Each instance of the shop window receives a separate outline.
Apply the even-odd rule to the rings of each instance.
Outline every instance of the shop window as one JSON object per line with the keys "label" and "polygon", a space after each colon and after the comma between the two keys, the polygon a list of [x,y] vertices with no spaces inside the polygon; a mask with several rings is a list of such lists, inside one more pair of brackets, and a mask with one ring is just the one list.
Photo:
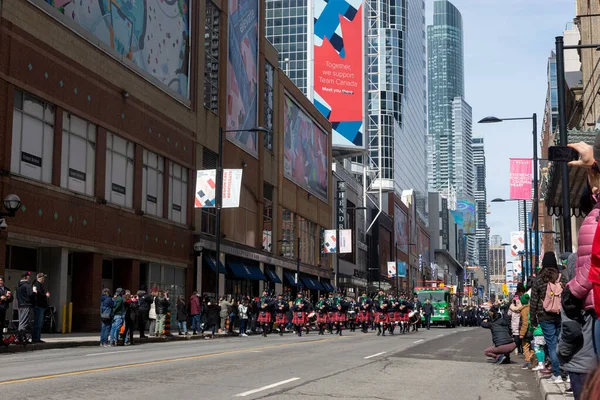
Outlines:
{"label": "shop window", "polygon": [[61,173],[61,187],[91,196],[94,196],[95,174],[96,136],[97,129],[96,125],[67,112],[63,112],[62,150]]}
{"label": "shop window", "polygon": [[169,171],[169,213],[168,218],[173,221],[182,224],[186,224],[187,210],[188,177],[188,169],[172,162],[168,162],[170,166]]}
{"label": "shop window", "polygon": [[112,203],[128,208],[132,208],[133,192],[134,161],[134,143],[108,132],[107,137],[105,192],[106,200]]}
{"label": "shop window", "polygon": [[273,186],[264,183],[263,217],[263,234],[262,247],[264,251],[272,252],[273,223]]}
{"label": "shop window", "polygon": [[314,265],[316,264],[316,255],[315,251],[317,246],[316,237],[316,233],[317,227],[316,223],[303,218],[299,216],[298,218],[300,241],[300,257],[303,263]]}
{"label": "shop window", "polygon": [[11,172],[23,176],[48,183],[52,182],[52,168],[55,110],[54,106],[38,98],[19,90],[15,90],[14,102],[12,136],[11,161]]}
{"label": "shop window", "polygon": [[185,268],[181,268],[158,264],[154,263],[150,263],[150,290],[167,290],[170,303],[171,317],[171,323],[172,327],[176,327],[177,323],[176,302],[179,295],[183,296],[185,293]]}
{"label": "shop window", "polygon": [[282,215],[282,256],[295,259],[296,258],[295,247],[296,240],[295,237],[295,214],[289,210],[283,208]]}
{"label": "shop window", "polygon": [[163,192],[164,158],[154,153],[144,149],[143,154],[143,166],[142,189],[142,210],[146,213],[160,217],[163,217]]}
{"label": "shop window", "polygon": [[[216,226],[216,208],[201,208],[201,232],[211,235],[215,236]],[[216,169],[218,155],[214,152],[205,147],[203,149],[203,160],[202,165],[203,169]]]}
{"label": "shop window", "polygon": [[219,9],[210,1],[206,1],[205,28],[205,60],[204,83],[204,106],[215,114],[218,114],[219,82],[219,34],[220,22]]}

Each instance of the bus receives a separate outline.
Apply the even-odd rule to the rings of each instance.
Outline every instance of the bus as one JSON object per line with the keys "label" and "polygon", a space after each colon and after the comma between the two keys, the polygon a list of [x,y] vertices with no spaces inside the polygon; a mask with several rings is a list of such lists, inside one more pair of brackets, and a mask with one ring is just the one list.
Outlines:
{"label": "bus", "polygon": [[[455,306],[456,297],[451,293],[451,289],[446,287],[417,287],[414,291],[423,306],[428,298],[435,309],[430,321],[431,325],[438,325],[445,326],[449,328],[456,326],[456,304]],[[425,316],[421,314],[421,321],[425,323]]]}

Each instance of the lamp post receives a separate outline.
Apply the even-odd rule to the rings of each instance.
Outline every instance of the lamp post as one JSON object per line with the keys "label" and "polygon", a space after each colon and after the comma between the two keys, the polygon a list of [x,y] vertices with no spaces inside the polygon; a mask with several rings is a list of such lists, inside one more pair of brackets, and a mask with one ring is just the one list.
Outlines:
{"label": "lamp post", "polygon": [[221,127],[219,127],[218,138],[218,156],[215,181],[215,197],[216,219],[215,228],[216,238],[215,242],[216,260],[216,272],[215,295],[215,303],[218,304],[219,288],[219,280],[220,275],[219,270],[220,263],[221,223],[221,213],[223,193],[222,194],[223,174],[223,134],[228,133],[245,132],[266,133],[270,131],[263,127],[258,126],[250,129],[243,129],[225,130]]}
{"label": "lamp post", "polygon": [[[533,150],[533,192],[533,213],[536,219],[534,232],[535,236],[534,241],[535,246],[531,246],[529,247],[536,250],[533,255],[533,265],[536,269],[539,261],[538,254],[540,247],[538,230],[539,212],[539,204],[538,161],[537,120],[537,114],[533,113],[531,117],[508,118],[486,117],[480,120],[478,123],[496,123],[513,120],[532,120]],[[567,185],[562,188],[568,188],[568,175],[567,177]],[[531,258],[529,261],[531,268]],[[560,145],[566,146],[566,143]],[[525,227],[527,223],[525,219]],[[558,56],[557,58],[557,65],[558,63]],[[564,72],[563,74],[563,81],[564,79]],[[566,166],[566,163],[562,163]]]}
{"label": "lamp post", "polygon": [[[335,272],[335,286],[338,291],[339,289],[339,258],[341,247],[340,249],[339,230],[339,226],[336,220],[336,237],[337,245],[336,243]],[[348,210],[346,211],[353,211],[355,212],[359,210],[367,210],[367,207],[351,207],[346,209]]]}
{"label": "lamp post", "polygon": [[[526,200],[504,199],[496,198],[490,201],[493,202],[502,202],[523,201],[524,234],[525,238],[524,242],[525,260],[523,264],[523,268],[527,276],[530,276],[526,273],[533,270],[531,262],[531,259],[528,255],[530,254],[529,250],[531,243],[531,237],[528,226],[527,221],[527,213]],[[535,241],[536,245],[536,249],[535,253],[537,253],[539,246],[539,238],[537,232],[537,225],[536,228],[536,239]],[[537,260],[537,255],[538,254],[534,255],[535,260]],[[535,265],[537,265],[537,261],[534,261]]]}
{"label": "lamp post", "polygon": [[14,217],[17,211],[21,206],[21,201],[19,197],[15,194],[8,194],[3,201],[3,206],[6,212],[0,211],[0,229],[6,229],[7,225],[3,217]]}

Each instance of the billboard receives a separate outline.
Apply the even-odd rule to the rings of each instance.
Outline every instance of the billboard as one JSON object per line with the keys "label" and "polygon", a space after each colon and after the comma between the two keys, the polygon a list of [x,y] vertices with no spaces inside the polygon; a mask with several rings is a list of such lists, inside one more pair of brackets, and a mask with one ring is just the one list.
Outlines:
{"label": "billboard", "polygon": [[333,124],[332,145],[337,147],[352,148],[364,146],[363,102],[363,29],[362,0],[314,0],[313,30],[314,34],[313,59],[313,102],[319,110]]}
{"label": "billboard", "polygon": [[396,277],[397,271],[397,267],[395,262],[394,261],[391,261],[387,262],[387,274],[388,278],[391,278]]}
{"label": "billboard", "polygon": [[511,158],[510,161],[510,199],[523,200],[531,200],[532,196],[532,164],[531,159]]}
{"label": "billboard", "polygon": [[337,251],[337,243],[336,230],[324,230],[323,237],[323,253],[336,253]]}
{"label": "billboard", "polygon": [[247,130],[242,132],[232,132],[226,133],[227,139],[247,152],[256,157],[258,156],[258,143],[257,132],[246,131],[258,126],[258,92],[259,24],[259,5],[258,0],[230,0],[228,4],[228,57],[226,130]]}
{"label": "billboard", "polygon": [[83,1],[57,0],[45,1],[65,16],[65,23],[69,25],[75,23],[105,44],[118,54],[120,59],[127,59],[178,94],[189,99],[190,43],[190,0],[167,1],[157,0],[134,1],[126,0],[91,0]]}
{"label": "billboard", "polygon": [[398,261],[397,264],[397,270],[398,276],[402,278],[406,278],[407,270],[407,266],[406,262],[400,261]]}
{"label": "billboard", "polygon": [[476,222],[475,203],[471,201],[467,200],[457,200],[456,205],[456,210],[451,211],[454,218],[458,226],[458,229],[462,229],[465,234],[476,234]]}
{"label": "billboard", "polygon": [[286,94],[284,106],[284,176],[306,190],[327,202],[328,194],[329,172],[330,165],[328,157],[328,139],[327,134]]}
{"label": "billboard", "polygon": [[347,253],[352,253],[352,230],[350,229],[341,229],[343,230],[339,230],[339,252],[340,254]]}
{"label": "billboard", "polygon": [[[198,170],[197,175],[195,193],[195,208],[214,208],[216,205],[216,170]],[[223,169],[222,196],[222,208],[235,208],[239,207],[243,169]]]}
{"label": "billboard", "polygon": [[396,245],[403,253],[408,253],[409,235],[409,229],[408,216],[399,206],[395,204],[394,207],[394,215],[395,237]]}

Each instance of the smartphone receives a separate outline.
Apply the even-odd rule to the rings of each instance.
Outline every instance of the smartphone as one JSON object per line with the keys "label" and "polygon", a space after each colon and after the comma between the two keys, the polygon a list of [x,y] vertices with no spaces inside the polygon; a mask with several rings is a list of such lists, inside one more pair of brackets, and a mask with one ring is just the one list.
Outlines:
{"label": "smartphone", "polygon": [[548,149],[548,160],[555,162],[567,162],[574,161],[579,159],[579,153],[575,149],[565,146],[550,146]]}

